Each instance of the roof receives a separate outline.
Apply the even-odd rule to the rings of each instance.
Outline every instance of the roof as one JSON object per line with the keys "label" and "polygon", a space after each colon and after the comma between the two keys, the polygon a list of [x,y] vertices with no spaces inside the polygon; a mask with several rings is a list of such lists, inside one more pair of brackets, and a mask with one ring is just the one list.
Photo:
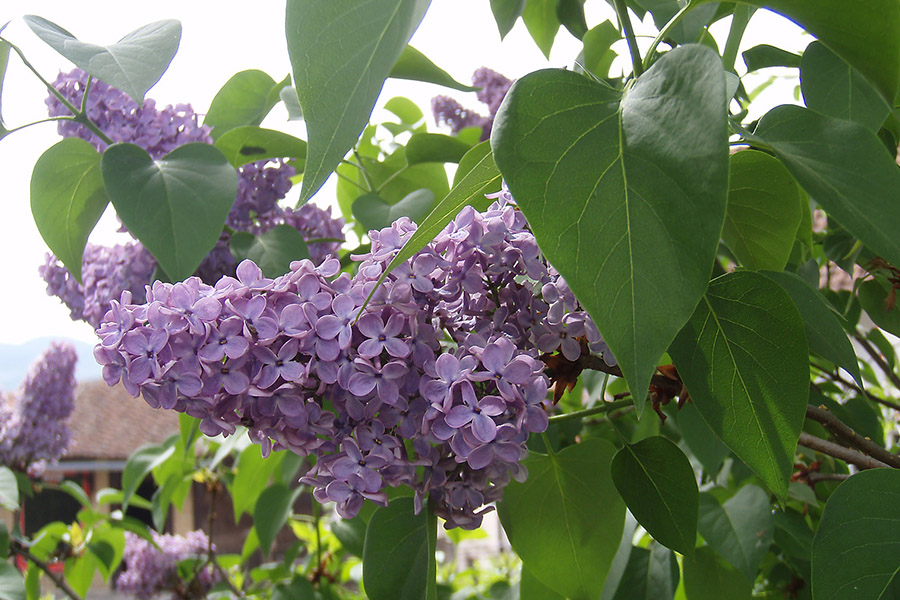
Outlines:
{"label": "roof", "polygon": [[109,388],[102,379],[78,384],[76,395],[76,405],[68,424],[72,434],[72,441],[62,461],[81,460],[125,460],[140,446],[159,443],[179,430],[178,415],[174,411],[151,408],[143,399],[130,396],[120,384]]}

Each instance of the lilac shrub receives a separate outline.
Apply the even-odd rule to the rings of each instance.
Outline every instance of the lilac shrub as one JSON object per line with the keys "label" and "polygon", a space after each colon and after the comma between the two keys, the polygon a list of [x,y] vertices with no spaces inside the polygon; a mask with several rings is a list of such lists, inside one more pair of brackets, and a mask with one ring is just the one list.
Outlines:
{"label": "lilac shrub", "polygon": [[495,116],[503,99],[513,82],[501,74],[482,66],[474,72],[472,79],[473,85],[480,88],[476,93],[477,99],[488,106],[488,116],[484,116],[470,109],[465,108],[456,100],[447,96],[437,96],[433,98],[431,104],[433,115],[438,126],[443,124],[451,128],[454,135],[466,127],[482,127],[482,133],[481,139],[485,140],[489,138]]}
{"label": "lilac shrub", "polygon": [[[475,528],[511,479],[521,480],[527,475],[522,463],[527,435],[547,429],[547,383],[540,348],[564,348],[568,358],[603,345],[597,331],[564,282],[545,262],[521,212],[505,201],[509,192],[482,214],[467,206],[430,244],[376,285],[392,258],[415,231],[416,225],[405,216],[386,229],[370,232],[371,252],[353,258],[359,262],[356,276],[340,273],[337,259],[326,259],[319,267],[307,260],[293,262],[289,273],[269,280],[252,261],[241,262],[234,277],[224,277],[211,287],[194,278],[175,284],[156,283],[147,291],[146,304],[134,303],[127,293],[111,309],[98,331],[101,342],[94,351],[108,385],[120,383],[155,407],[180,411],[199,419],[206,435],[233,434],[241,424],[264,450],[287,449],[301,455],[313,454],[318,461],[301,481],[312,486],[319,502],[334,501],[341,516],[354,517],[365,499],[387,505],[386,487],[413,487],[418,510],[426,500],[449,527]],[[565,340],[580,336],[576,352]],[[371,293],[372,299],[359,316],[360,308]]]}
{"label": "lilac shrub", "polygon": [[195,598],[205,598],[212,587],[219,579],[218,574],[211,565],[204,566],[189,582],[182,579],[178,573],[178,562],[193,557],[199,557],[202,564],[204,556],[209,552],[209,539],[203,531],[197,530],[184,535],[161,535],[154,531],[151,532],[158,549],[148,541],[130,532],[125,533],[125,548],[123,558],[126,568],[116,579],[116,587],[121,592],[132,594],[139,600],[148,600],[166,592],[171,592],[171,598],[175,600],[185,600]]}
{"label": "lilac shrub", "polygon": [[16,392],[0,398],[0,464],[36,477],[40,476],[48,464],[55,463],[65,452],[72,437],[66,422],[74,409],[76,384],[75,375],[76,351],[71,344],[53,341],[48,348],[32,365],[26,377]]}

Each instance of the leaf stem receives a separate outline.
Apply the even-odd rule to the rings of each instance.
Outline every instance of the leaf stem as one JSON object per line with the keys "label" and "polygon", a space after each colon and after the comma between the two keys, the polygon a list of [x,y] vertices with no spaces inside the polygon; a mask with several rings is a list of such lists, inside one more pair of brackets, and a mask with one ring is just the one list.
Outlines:
{"label": "leaf stem", "polygon": [[666,24],[659,32],[652,42],[644,58],[643,65],[649,67],[656,55],[656,51],[658,46],[674,27],[679,24],[684,17],[694,6],[694,1],[692,0],[680,9]]}
{"label": "leaf stem", "polygon": [[635,78],[639,77],[643,72],[644,68],[634,31],[628,12],[625,0],[614,0],[614,6],[621,26],[625,34],[632,62],[633,74]]}
{"label": "leaf stem", "polygon": [[821,424],[833,434],[837,439],[882,462],[894,468],[900,468],[900,456],[894,454],[870,440],[860,435],[853,429],[844,423],[835,415],[823,407],[816,407],[809,404],[806,411],[806,417]]}
{"label": "leaf stem", "polygon": [[734,11],[731,25],[723,53],[722,59],[725,69],[734,72],[737,55],[742,37],[752,14],[754,10],[749,6],[741,4],[737,4]]}
{"label": "leaf stem", "polygon": [[853,331],[853,337],[869,355],[880,369],[896,388],[900,389],[900,379],[894,371],[882,356],[880,352],[874,348],[864,336],[858,331]]}
{"label": "leaf stem", "polygon": [[620,408],[624,408],[633,405],[632,399],[624,399],[619,401],[605,402],[597,406],[582,410],[553,416],[548,419],[551,424],[556,424],[573,420],[578,420],[598,414],[603,414]]}
{"label": "leaf stem", "polygon": [[801,432],[799,439],[798,444],[854,465],[862,469],[889,467],[890,466],[876,459],[866,455],[855,449],[845,447],[835,443],[814,436],[805,432]]}

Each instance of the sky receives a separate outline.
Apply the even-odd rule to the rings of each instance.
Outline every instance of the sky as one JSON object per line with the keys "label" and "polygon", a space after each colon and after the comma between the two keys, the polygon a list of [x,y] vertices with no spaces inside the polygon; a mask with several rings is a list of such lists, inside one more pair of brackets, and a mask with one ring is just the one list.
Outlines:
{"label": "sky", "polygon": [[[83,41],[107,45],[146,23],[174,17],[182,22],[183,32],[179,51],[161,81],[146,94],[161,106],[188,102],[202,115],[218,89],[237,71],[260,68],[278,81],[290,72],[283,30],[284,1],[256,2],[254,6],[197,0],[191,2],[164,0],[140,4],[140,10],[129,9],[122,1],[91,0],[89,11],[84,3],[55,0],[29,0],[28,10],[65,28]],[[89,342],[97,341],[90,326],[69,320],[68,311],[56,298],[48,297],[37,271],[47,249],[32,220],[29,203],[30,172],[41,154],[60,139],[53,123],[26,128],[0,141],[0,172],[3,178],[0,227],[0,317],[0,344],[20,344],[37,337],[67,337]],[[490,12],[488,0],[434,0],[411,44],[460,81],[468,84],[475,69],[485,65],[513,79],[543,67],[571,67],[581,43],[561,28],[549,60],[540,53],[520,20],[502,43]],[[45,88],[15,57],[11,55],[2,98],[2,115],[8,128],[46,117]],[[73,66],[34,36],[9,4],[0,7],[0,23],[11,21],[2,36],[19,46],[38,71],[51,82],[60,70],[69,71]],[[798,52],[809,42],[792,23],[762,10],[752,19],[741,50],[765,41]],[[426,111],[431,97],[440,94],[455,96],[466,106],[481,108],[474,96],[428,84],[388,80],[378,105],[397,94],[410,97]],[[797,81],[780,80],[760,96],[759,104],[767,106],[794,101],[792,91]],[[286,114],[279,105],[262,125],[305,138],[302,123],[286,122]],[[117,225],[111,214],[106,214],[97,227],[90,241],[109,244],[124,241],[114,233]],[[587,0],[586,9],[589,27],[615,16],[603,0]],[[313,200],[325,206],[333,200],[333,185],[327,185]],[[652,27],[638,25],[639,44],[647,46]],[[727,19],[712,28],[717,39],[724,40],[728,30]],[[779,71],[772,69],[755,79],[756,85]],[[613,65],[613,71],[628,69],[627,58]],[[436,129],[429,115],[429,130]]]}

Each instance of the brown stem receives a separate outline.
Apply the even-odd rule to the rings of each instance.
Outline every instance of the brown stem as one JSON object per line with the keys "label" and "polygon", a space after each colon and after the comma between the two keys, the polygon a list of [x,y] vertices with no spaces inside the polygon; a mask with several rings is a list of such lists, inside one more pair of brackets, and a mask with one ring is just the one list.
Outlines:
{"label": "brown stem", "polygon": [[207,562],[211,565],[222,578],[237,597],[246,599],[246,595],[241,589],[237,588],[227,572],[217,561],[213,541],[213,527],[216,516],[215,509],[217,494],[219,490],[220,481],[213,481],[208,487],[210,494],[210,507],[208,517],[208,535]]}
{"label": "brown stem", "polygon": [[806,477],[809,484],[813,486],[817,483],[823,481],[843,481],[850,477],[850,474],[834,473],[824,473],[812,472]]}
{"label": "brown stem", "polygon": [[896,388],[900,389],[900,378],[887,363],[879,351],[870,344],[858,331],[854,331],[853,337],[868,354]]}
{"label": "brown stem", "polygon": [[47,563],[38,559],[34,556],[26,549],[22,547],[17,543],[10,544],[10,552],[19,555],[35,565],[51,579],[56,587],[73,600],[82,600],[81,596],[71,588],[65,578],[52,571]]}
{"label": "brown stem", "polygon": [[842,385],[853,391],[863,395],[869,399],[877,403],[892,409],[900,411],[900,404],[891,401],[877,396],[866,390],[861,389],[858,385],[841,377],[839,373],[831,372],[814,365],[824,374],[833,381]]}
{"label": "brown stem", "polygon": [[808,448],[839,459],[856,466],[861,469],[880,468],[889,466],[881,461],[864,454],[854,449],[845,447],[837,444],[811,435],[805,432],[801,432],[799,440],[799,444]]}
{"label": "brown stem", "polygon": [[[623,374],[618,365],[611,366],[607,365],[601,357],[591,354],[584,354],[578,359],[578,364],[581,369],[586,369],[600,371],[618,377],[623,377]],[[679,396],[683,389],[683,384],[679,381],[670,378],[658,373],[652,375],[651,385],[656,387],[665,395],[671,397]]]}
{"label": "brown stem", "polygon": [[900,468],[900,456],[894,454],[870,440],[860,435],[853,429],[838,419],[835,415],[825,408],[808,405],[806,413],[807,418],[817,421],[828,429],[837,439],[894,468]]}

